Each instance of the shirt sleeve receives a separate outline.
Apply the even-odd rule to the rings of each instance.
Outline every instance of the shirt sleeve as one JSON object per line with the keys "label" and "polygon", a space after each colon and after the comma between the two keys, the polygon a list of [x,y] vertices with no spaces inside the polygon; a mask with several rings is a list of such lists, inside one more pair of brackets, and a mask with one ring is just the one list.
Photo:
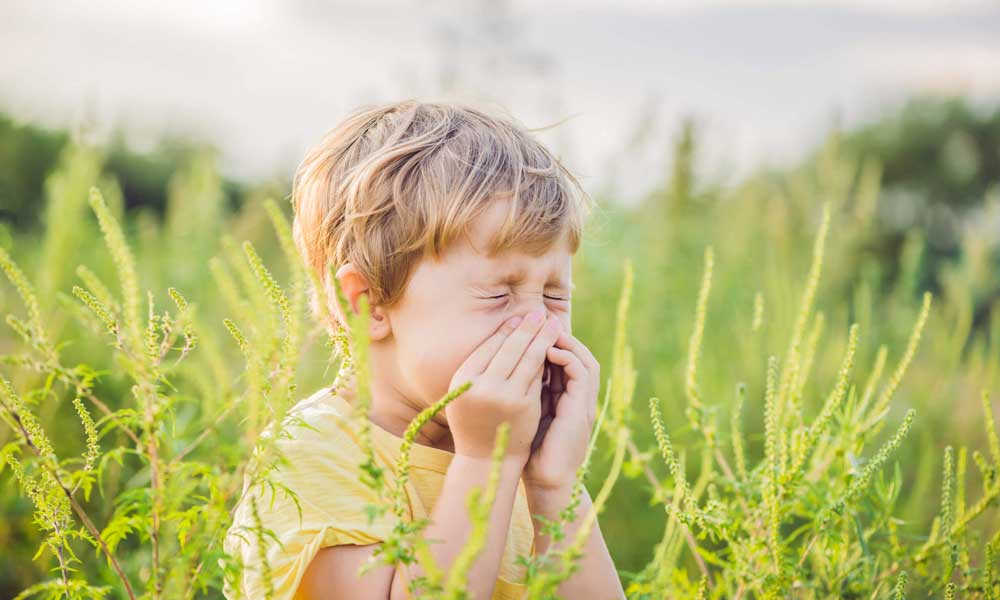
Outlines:
{"label": "shirt sleeve", "polygon": [[502,577],[498,577],[494,591],[493,596],[491,600],[521,600],[526,597],[527,587],[523,584],[510,581]]}
{"label": "shirt sleeve", "polygon": [[[317,431],[296,426],[288,430],[291,438],[279,440],[276,444],[287,460],[268,476],[275,486],[258,486],[245,494],[237,509],[225,543],[226,552],[241,559],[244,566],[241,582],[243,589],[226,597],[264,598],[268,587],[272,588],[274,600],[292,600],[306,570],[320,548],[348,544],[363,545],[385,541],[394,527],[391,512],[386,512],[370,522],[364,505],[378,505],[377,493],[359,480],[359,466],[365,459],[354,433],[335,422]],[[250,497],[255,498],[262,528],[271,531],[260,537],[253,515]],[[282,488],[293,490],[297,496],[297,502]],[[266,557],[266,569],[262,557]]]}

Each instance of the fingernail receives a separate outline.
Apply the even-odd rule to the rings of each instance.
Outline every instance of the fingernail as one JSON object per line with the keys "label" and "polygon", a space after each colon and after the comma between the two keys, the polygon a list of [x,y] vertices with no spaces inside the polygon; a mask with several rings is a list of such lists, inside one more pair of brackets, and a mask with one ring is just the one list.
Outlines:
{"label": "fingernail", "polygon": [[542,322],[544,315],[541,310],[536,310],[531,312],[528,316],[529,322],[534,324],[538,324]]}
{"label": "fingernail", "polygon": [[515,328],[521,323],[522,319],[520,316],[515,316],[508,321],[508,326],[511,328]]}
{"label": "fingernail", "polygon": [[561,325],[558,319],[553,318],[548,322],[546,326],[548,330],[554,333],[561,331]]}

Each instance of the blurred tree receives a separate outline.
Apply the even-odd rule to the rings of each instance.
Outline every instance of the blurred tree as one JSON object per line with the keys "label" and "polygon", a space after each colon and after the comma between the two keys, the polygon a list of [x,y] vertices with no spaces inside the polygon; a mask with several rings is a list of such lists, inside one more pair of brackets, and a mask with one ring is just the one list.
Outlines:
{"label": "blurred tree", "polygon": [[[898,109],[887,113],[871,123],[845,133],[841,141],[844,150],[865,162],[869,160],[880,166],[881,190],[875,230],[865,251],[887,266],[885,286],[891,286],[897,273],[893,266],[903,254],[907,231],[915,227],[923,233],[924,242],[916,289],[943,290],[949,270],[961,268],[969,249],[962,247],[963,240],[978,239],[983,260],[994,265],[993,274],[1000,262],[1000,106],[978,107],[965,98],[914,97]],[[973,293],[974,327],[985,323],[988,309],[1000,296],[1000,282],[992,275]]]}
{"label": "blurred tree", "polygon": [[[958,98],[916,97],[910,100],[900,109],[890,112],[871,124],[855,129],[844,136],[844,147],[862,158],[875,158],[882,166],[882,182],[885,190],[906,195],[906,201],[917,205],[905,215],[896,215],[900,221],[909,220],[934,230],[936,238],[928,242],[944,248],[952,248],[956,239],[954,228],[958,222],[955,218],[980,205],[990,188],[1000,183],[1000,107],[994,105],[990,109],[978,110],[967,99]],[[907,222],[886,222],[897,229],[906,228]]]}
{"label": "blurred tree", "polygon": [[46,129],[32,125],[19,123],[0,112],[0,219],[12,224],[16,228],[24,228],[30,223],[37,223],[43,202],[43,181],[58,159],[59,153],[68,140],[68,132]]}
{"label": "blurred tree", "polygon": [[[65,130],[51,130],[33,124],[21,123],[0,112],[0,219],[16,230],[29,230],[40,226],[43,218],[42,209],[45,204],[45,182],[48,174],[54,170],[72,143],[71,134]],[[202,156],[212,153],[210,146],[200,141],[163,135],[151,152],[138,152],[129,145],[125,131],[115,130],[105,145],[92,149],[99,154],[100,172],[110,180],[115,178],[120,186],[124,210],[147,206],[159,217],[165,217],[168,204],[168,183],[174,174]],[[221,177],[220,187],[224,197],[223,206],[234,208],[251,184]]]}

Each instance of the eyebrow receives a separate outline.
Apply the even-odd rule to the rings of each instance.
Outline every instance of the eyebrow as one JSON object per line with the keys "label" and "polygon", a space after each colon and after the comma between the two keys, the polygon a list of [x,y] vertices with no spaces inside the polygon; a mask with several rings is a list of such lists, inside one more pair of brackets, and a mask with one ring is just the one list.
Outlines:
{"label": "eyebrow", "polygon": [[[517,285],[524,281],[526,274],[525,270],[519,269],[506,272],[502,272],[490,278],[490,284],[504,284]],[[546,281],[546,286],[556,286],[572,290],[576,287],[574,281],[567,284],[557,272],[550,272]]]}

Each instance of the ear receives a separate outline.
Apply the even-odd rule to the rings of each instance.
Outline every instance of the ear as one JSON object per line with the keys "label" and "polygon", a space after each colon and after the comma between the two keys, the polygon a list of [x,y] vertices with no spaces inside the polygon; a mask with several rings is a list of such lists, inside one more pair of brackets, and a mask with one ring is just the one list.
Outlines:
{"label": "ear", "polygon": [[[368,281],[352,263],[348,262],[341,266],[337,271],[336,275],[341,289],[349,304],[349,309],[356,314],[360,314],[360,295],[366,294],[370,304],[370,287]],[[369,337],[372,341],[383,339],[391,333],[391,327],[385,311],[379,306],[370,306],[370,317],[368,329]]]}

